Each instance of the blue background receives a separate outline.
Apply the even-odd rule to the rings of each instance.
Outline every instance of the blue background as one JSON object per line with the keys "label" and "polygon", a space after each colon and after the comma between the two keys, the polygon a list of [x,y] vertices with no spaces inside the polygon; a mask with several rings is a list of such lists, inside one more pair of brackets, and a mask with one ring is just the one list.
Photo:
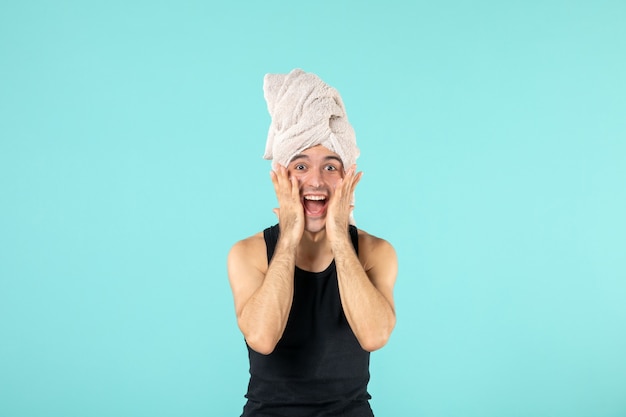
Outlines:
{"label": "blue background", "polygon": [[626,415],[626,7],[625,1],[320,1],[316,2],[98,1],[3,1],[0,5],[0,417],[63,416],[239,416],[248,379],[245,345],[237,327],[224,263],[231,244],[274,223],[276,202],[263,153],[269,120],[262,93],[263,74],[300,68],[316,73],[341,92],[362,152],[355,214],[358,226],[393,243],[401,265],[396,290],[398,325],[388,345],[372,355],[372,404],[377,416],[544,417],[614,417]]}

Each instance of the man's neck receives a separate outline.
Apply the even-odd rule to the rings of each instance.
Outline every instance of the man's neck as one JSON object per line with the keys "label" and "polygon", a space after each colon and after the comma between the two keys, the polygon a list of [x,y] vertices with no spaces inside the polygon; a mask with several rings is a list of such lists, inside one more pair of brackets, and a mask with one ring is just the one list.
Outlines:
{"label": "man's neck", "polygon": [[313,272],[320,272],[327,268],[333,258],[333,254],[329,243],[327,239],[325,230],[318,232],[311,232],[305,231],[298,246],[296,257],[296,265],[302,269]]}

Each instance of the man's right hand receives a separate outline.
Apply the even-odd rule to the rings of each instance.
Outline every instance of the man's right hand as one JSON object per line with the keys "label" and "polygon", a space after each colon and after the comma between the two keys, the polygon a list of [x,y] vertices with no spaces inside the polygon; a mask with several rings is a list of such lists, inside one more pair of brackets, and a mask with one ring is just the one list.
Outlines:
{"label": "man's right hand", "polygon": [[287,170],[284,166],[276,164],[276,170],[271,170],[270,175],[276,194],[279,205],[279,208],[275,208],[273,211],[278,217],[280,228],[280,239],[286,244],[296,246],[300,241],[303,234],[305,224],[304,211],[301,201],[298,183],[296,177],[290,177]]}

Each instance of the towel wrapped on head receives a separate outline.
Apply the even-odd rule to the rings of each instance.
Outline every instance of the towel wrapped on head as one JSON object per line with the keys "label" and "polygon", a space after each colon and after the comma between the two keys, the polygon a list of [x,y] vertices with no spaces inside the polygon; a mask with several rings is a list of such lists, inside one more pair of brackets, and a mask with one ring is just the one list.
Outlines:
{"label": "towel wrapped on head", "polygon": [[264,157],[286,167],[294,156],[311,147],[321,145],[340,156],[345,170],[355,163],[359,154],[354,131],[348,120],[341,97],[337,91],[326,84],[315,74],[307,73],[300,69],[295,69],[288,74],[267,74],[264,79],[264,96],[272,119],[268,134]]}

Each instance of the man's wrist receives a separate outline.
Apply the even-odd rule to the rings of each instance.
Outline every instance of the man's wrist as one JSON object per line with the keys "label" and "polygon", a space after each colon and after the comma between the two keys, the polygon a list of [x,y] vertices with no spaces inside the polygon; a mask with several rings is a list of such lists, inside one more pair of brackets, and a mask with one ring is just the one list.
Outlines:
{"label": "man's wrist", "polygon": [[348,227],[346,227],[345,230],[342,227],[342,232],[336,233],[331,237],[330,241],[331,247],[334,253],[337,253],[353,247],[350,236]]}
{"label": "man's wrist", "polygon": [[281,234],[278,239],[276,246],[276,251],[283,251],[293,253],[295,254],[299,241],[299,239],[295,239]]}

